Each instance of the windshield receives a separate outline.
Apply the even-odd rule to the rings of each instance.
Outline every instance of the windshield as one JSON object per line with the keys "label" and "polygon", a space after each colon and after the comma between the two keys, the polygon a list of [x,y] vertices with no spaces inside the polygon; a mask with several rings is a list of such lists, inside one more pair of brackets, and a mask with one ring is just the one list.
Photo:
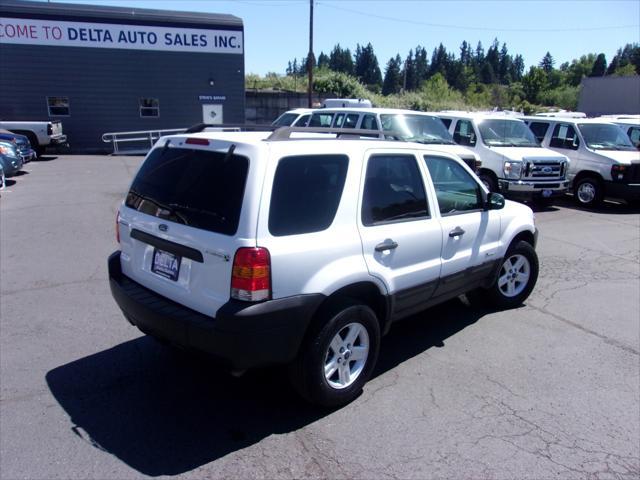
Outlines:
{"label": "windshield", "polygon": [[583,136],[588,148],[596,150],[636,150],[623,130],[617,126],[609,124],[579,124],[578,127]]}
{"label": "windshield", "polygon": [[284,113],[275,120],[272,123],[273,126],[277,126],[280,127],[285,126],[289,126],[298,118],[298,114],[292,113]]}
{"label": "windshield", "polygon": [[524,122],[515,120],[501,119],[490,119],[479,122],[478,126],[483,142],[488,146],[528,147],[540,147],[540,146],[534,135]]}
{"label": "windshield", "polygon": [[390,131],[400,133],[403,140],[429,144],[454,144],[453,138],[439,118],[426,115],[398,114],[382,114],[380,117],[383,131]]}

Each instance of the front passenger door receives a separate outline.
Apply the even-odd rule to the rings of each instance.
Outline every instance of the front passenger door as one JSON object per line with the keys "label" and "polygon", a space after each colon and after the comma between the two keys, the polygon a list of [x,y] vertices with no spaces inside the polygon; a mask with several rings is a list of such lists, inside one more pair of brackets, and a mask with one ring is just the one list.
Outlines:
{"label": "front passenger door", "polygon": [[435,155],[426,155],[424,158],[435,188],[442,229],[442,261],[441,282],[435,295],[444,295],[456,290],[463,291],[474,286],[488,275],[498,260],[500,233],[500,211],[484,209],[484,194],[481,186],[463,166],[453,159]]}

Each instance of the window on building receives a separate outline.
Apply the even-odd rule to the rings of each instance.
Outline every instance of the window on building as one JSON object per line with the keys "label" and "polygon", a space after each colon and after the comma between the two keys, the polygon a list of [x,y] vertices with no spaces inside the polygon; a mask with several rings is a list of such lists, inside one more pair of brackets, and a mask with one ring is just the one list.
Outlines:
{"label": "window on building", "polygon": [[139,98],[140,117],[159,117],[159,100],[155,98]]}
{"label": "window on building", "polygon": [[70,116],[69,97],[47,97],[48,112],[50,117],[53,116]]}

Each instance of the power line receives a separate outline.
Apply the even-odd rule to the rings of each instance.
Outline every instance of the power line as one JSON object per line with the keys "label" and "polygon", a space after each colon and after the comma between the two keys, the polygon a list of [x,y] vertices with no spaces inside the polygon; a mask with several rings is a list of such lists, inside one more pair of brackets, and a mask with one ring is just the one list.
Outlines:
{"label": "power line", "polygon": [[467,26],[431,23],[385,16],[369,13],[329,4],[324,1],[317,1],[317,5],[321,5],[330,8],[344,11],[360,15],[383,20],[437,28],[464,30],[500,32],[565,32],[588,31],[596,31],[633,28],[637,29],[640,28],[640,24],[594,27],[555,28],[514,28],[471,26]]}

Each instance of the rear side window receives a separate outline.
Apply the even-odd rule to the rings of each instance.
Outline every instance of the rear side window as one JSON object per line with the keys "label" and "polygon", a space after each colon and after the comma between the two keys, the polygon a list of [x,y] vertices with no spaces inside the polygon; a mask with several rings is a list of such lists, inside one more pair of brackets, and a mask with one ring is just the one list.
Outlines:
{"label": "rear side window", "polygon": [[125,201],[126,206],[147,214],[167,220],[222,234],[231,235],[236,233],[240,215],[248,168],[248,158],[232,154],[228,159],[225,153],[169,147],[154,149],[142,166],[133,183]]}
{"label": "rear side window", "polygon": [[470,121],[466,120],[459,120],[456,125],[454,130],[453,137],[454,141],[459,145],[472,146],[476,146],[476,137],[475,132],[472,125]]}
{"label": "rear side window", "polygon": [[577,150],[579,146],[579,140],[576,131],[572,125],[562,124],[557,124],[554,129],[552,138],[549,144],[550,147]]}
{"label": "rear side window", "polygon": [[378,130],[378,125],[375,117],[376,116],[367,114],[363,118],[361,126],[362,129],[374,130]]}
{"label": "rear side window", "polygon": [[288,157],[281,159],[276,170],[272,191],[269,215],[269,232],[275,236],[294,235],[321,231],[327,229],[332,223],[337,211],[344,186],[348,165],[348,157],[344,155],[307,155]]}
{"label": "rear side window", "polygon": [[362,206],[362,223],[366,226],[372,226],[391,222],[423,219],[428,217],[428,206],[422,177],[415,158],[411,155],[375,155],[370,158],[367,168]]}
{"label": "rear side window", "polygon": [[319,113],[317,114],[313,114],[310,119],[308,127],[331,127],[332,122],[334,115],[333,113]]}
{"label": "rear side window", "polygon": [[549,123],[536,122],[532,122],[528,125],[530,129],[540,144],[542,142],[546,134],[549,127]]}
{"label": "rear side window", "polygon": [[638,148],[640,148],[640,127],[630,127],[627,132],[630,139],[633,144]]}
{"label": "rear side window", "polygon": [[358,114],[348,114],[346,117],[343,127],[344,128],[354,128],[356,127],[359,116]]}
{"label": "rear side window", "polygon": [[308,114],[300,117],[293,125],[294,126],[304,127],[307,126],[309,120],[311,115],[309,114]]}

